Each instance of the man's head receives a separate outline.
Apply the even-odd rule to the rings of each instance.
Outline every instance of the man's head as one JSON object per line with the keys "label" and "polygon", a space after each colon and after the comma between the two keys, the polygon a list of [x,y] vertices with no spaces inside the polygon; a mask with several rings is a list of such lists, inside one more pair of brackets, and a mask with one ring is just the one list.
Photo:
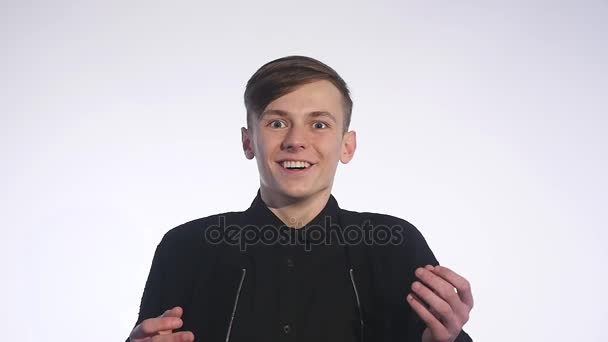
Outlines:
{"label": "man's head", "polygon": [[257,70],[248,81],[244,96],[248,127],[251,127],[253,122],[260,117],[265,107],[271,102],[305,84],[322,80],[326,80],[332,83],[342,95],[343,99],[344,122],[343,131],[347,131],[350,124],[353,103],[350,97],[350,92],[345,82],[334,69],[315,59],[303,56],[288,56],[268,62]]}
{"label": "man's head", "polygon": [[[242,128],[242,141],[245,154],[248,159],[256,158],[262,191],[275,196],[293,199],[301,199],[323,192],[330,193],[338,162],[347,163],[351,160],[356,148],[356,133],[348,130],[352,108],[352,102],[347,85],[332,68],[312,58],[300,56],[289,56],[269,62],[256,71],[247,84],[244,96],[247,113],[247,128]],[[306,170],[288,170],[302,165],[298,163],[285,163],[285,161],[305,161]]]}

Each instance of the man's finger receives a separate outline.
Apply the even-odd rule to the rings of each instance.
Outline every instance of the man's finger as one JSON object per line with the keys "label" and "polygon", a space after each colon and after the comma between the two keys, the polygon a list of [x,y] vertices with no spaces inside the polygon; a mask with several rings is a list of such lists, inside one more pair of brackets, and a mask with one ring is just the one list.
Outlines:
{"label": "man's finger", "polygon": [[414,293],[424,302],[430,305],[430,308],[426,310],[437,316],[437,318],[448,330],[452,331],[459,328],[460,323],[455,311],[448,302],[447,302],[428,287],[418,281],[414,281],[411,287]]}
{"label": "man's finger", "polygon": [[427,309],[421,301],[417,299],[412,293],[407,295],[406,299],[411,308],[415,311],[422,321],[424,321],[427,327],[432,330],[432,335],[436,337],[439,336],[449,336],[449,332],[447,328]]}
{"label": "man's finger", "polygon": [[183,309],[179,306],[177,306],[167,310],[161,315],[158,317],[181,317],[183,314]]}
{"label": "man's finger", "polygon": [[179,318],[175,317],[160,317],[156,318],[151,318],[145,320],[135,327],[130,336],[132,339],[136,339],[155,336],[161,331],[178,329],[183,325],[183,321]]}
{"label": "man's finger", "polygon": [[432,271],[433,267],[428,265],[424,268],[420,268],[415,271],[416,276],[427,286],[441,298],[448,303],[455,312],[460,313],[468,310],[467,308],[455,291],[454,286],[446,280]]}
{"label": "man's finger", "polygon": [[450,269],[444,266],[438,266],[440,265],[434,267],[432,272],[438,275],[447,281],[451,284],[457,289],[458,295],[464,304],[465,303],[472,310],[474,303],[470,283],[466,279]]}
{"label": "man's finger", "polygon": [[151,342],[193,342],[194,340],[194,335],[192,332],[188,331],[183,331],[185,332],[172,333],[174,334],[166,335],[162,335],[156,336],[151,339]]}
{"label": "man's finger", "polygon": [[416,270],[416,275],[436,293],[442,298],[447,301],[458,317],[461,325],[468,321],[471,308],[463,299],[453,284],[448,280],[459,281],[458,277],[462,278],[450,270],[447,271],[439,266],[432,266],[428,265],[423,269]]}

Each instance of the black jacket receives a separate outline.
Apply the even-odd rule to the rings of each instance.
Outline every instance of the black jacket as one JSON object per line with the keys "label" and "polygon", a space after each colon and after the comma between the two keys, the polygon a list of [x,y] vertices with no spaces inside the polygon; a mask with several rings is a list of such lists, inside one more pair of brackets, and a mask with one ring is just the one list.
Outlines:
{"label": "black jacket", "polygon": [[[230,342],[252,341],[245,333],[253,320],[244,312],[239,312],[239,301],[252,263],[246,252],[237,245],[217,242],[216,235],[211,234],[222,218],[227,226],[244,227],[262,223],[255,214],[254,201],[251,207],[243,212],[227,212],[198,219],[181,225],[167,232],[157,247],[141,301],[137,324],[148,318],[155,317],[175,306],[181,306],[184,310],[182,330],[193,331],[196,341],[209,342],[226,341],[228,334]],[[339,223],[333,227],[344,232],[345,227],[363,227],[369,229],[382,226],[387,227],[400,234],[401,239],[394,239],[389,243],[370,243],[345,244],[352,277],[353,288],[344,290],[353,291],[357,294],[363,341],[392,341],[397,342],[420,341],[425,325],[410,308],[405,299],[415,278],[414,269],[428,264],[437,265],[437,261],[420,232],[407,221],[393,216],[375,213],[350,211],[339,208],[335,202]],[[463,330],[456,341],[461,342],[472,341]],[[258,189],[257,200],[261,196]],[[330,201],[336,201],[332,195]]]}

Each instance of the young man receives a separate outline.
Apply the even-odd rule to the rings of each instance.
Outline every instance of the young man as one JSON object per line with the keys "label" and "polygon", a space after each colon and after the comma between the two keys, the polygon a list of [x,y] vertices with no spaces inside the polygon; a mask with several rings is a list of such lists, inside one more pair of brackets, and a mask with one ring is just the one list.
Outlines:
{"label": "young man", "polygon": [[447,267],[440,266],[419,231],[404,219],[376,213],[361,213],[341,209],[331,192],[338,162],[349,163],[356,149],[356,133],[348,130],[352,105],[347,85],[333,69],[317,60],[301,56],[289,56],[265,64],[249,80],[245,93],[247,128],[241,128],[243,152],[248,159],[256,159],[260,177],[260,187],[250,207],[243,212],[227,212],[191,221],[169,231],[157,247],[142,298],[138,320],[129,341],[231,341],[345,341],[472,341],[462,329],[473,306],[473,299],[468,281]]}

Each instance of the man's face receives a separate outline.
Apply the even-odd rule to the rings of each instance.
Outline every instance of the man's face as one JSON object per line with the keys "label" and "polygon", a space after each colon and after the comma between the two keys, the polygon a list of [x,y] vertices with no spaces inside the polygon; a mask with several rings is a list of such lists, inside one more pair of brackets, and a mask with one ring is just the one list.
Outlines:
{"label": "man's face", "polygon": [[[330,193],[339,160],[346,164],[352,159],[356,146],[356,136],[354,130],[343,134],[344,110],[342,103],[342,96],[338,89],[329,81],[321,80],[300,86],[295,90],[269,103],[258,120],[253,119],[254,127],[242,128],[242,138],[244,153],[249,160],[256,157],[262,190],[274,197],[305,198],[324,191]],[[301,170],[289,168],[307,166]]]}

